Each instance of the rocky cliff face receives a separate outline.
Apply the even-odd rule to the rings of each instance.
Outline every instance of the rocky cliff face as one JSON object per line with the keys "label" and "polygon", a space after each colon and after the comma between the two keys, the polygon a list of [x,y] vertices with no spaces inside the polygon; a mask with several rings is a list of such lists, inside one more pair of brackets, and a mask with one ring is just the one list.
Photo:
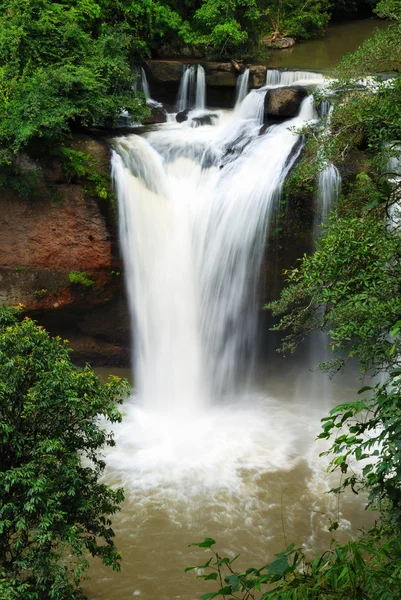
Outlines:
{"label": "rocky cliff face", "polygon": [[[21,156],[18,165],[22,174],[35,171],[41,175],[26,199],[12,189],[2,189],[0,196],[0,304],[14,305],[22,304],[26,312],[45,324],[49,323],[51,332],[66,335],[76,347],[76,359],[111,364],[128,363],[129,347],[128,321],[117,241],[114,209],[109,200],[102,200],[91,194],[87,179],[66,175],[60,160],[34,161],[26,156]],[[81,135],[73,141],[72,148],[91,156],[97,169],[108,179],[110,159],[108,145]],[[110,316],[119,313],[121,323],[127,326],[117,341],[115,320]],[[107,357],[96,339],[112,345],[112,353]],[[92,354],[89,350],[91,344],[88,338],[92,338]],[[91,326],[91,320],[98,325]]]}
{"label": "rocky cliff face", "polygon": [[[211,106],[232,107],[235,100],[235,90],[238,77],[242,71],[235,62],[217,62],[197,60],[191,60],[195,64],[200,63],[205,70],[208,100]],[[173,105],[176,100],[178,86],[182,76],[184,65],[189,62],[185,60],[147,60],[145,68],[153,96],[162,102]],[[251,88],[258,88],[264,86],[266,75],[266,65],[249,65],[250,73],[249,84]]]}

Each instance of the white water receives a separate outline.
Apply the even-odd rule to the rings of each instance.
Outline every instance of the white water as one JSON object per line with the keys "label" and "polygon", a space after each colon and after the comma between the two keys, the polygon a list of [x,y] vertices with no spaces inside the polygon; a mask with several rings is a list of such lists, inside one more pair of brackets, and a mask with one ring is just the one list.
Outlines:
{"label": "white water", "polygon": [[[339,197],[341,189],[341,176],[337,168],[332,162],[326,161],[326,164],[319,174],[318,187],[318,198],[317,209],[315,213],[314,227],[315,237],[319,234],[319,229],[322,223],[326,222],[329,216],[332,207],[337,201]],[[321,112],[323,117],[326,117],[325,129],[322,135],[326,137],[330,132],[333,107],[326,101],[322,102]]]}
{"label": "white water", "polygon": [[266,72],[266,85],[269,86],[276,86],[280,84],[281,78],[281,73],[279,70],[273,69],[268,69]]}
{"label": "white water", "polygon": [[[245,385],[252,363],[257,327],[256,283],[270,220],[276,208],[284,178],[299,151],[299,136],[291,130],[316,117],[311,96],[304,101],[299,116],[260,135],[257,106],[253,115],[249,109],[246,121],[236,113],[220,115],[221,125],[193,129],[187,124],[169,123],[144,137],[134,135],[116,141],[113,157],[113,173],[119,201],[121,240],[127,275],[128,294],[134,321],[136,396],[128,407],[124,426],[118,432],[118,450],[108,462],[121,475],[130,489],[152,488],[158,483],[176,485],[177,480],[236,489],[240,482],[239,472],[242,468],[272,470],[290,465],[296,444],[290,437],[272,453],[273,433],[266,420],[265,398],[252,395],[251,405],[246,405],[250,394]],[[205,155],[209,156],[207,168],[201,168]]]}
{"label": "white water", "polygon": [[197,68],[196,87],[196,92],[195,109],[204,109],[206,105],[206,84],[205,73],[204,68],[199,64]]}
{"label": "white water", "polygon": [[145,94],[147,100],[151,100],[152,99],[151,96],[147,79],[146,74],[146,73],[143,67],[141,67],[141,77],[143,93]]}
{"label": "white water", "polygon": [[249,77],[249,72],[250,74],[249,68],[246,68],[242,74],[238,76],[236,86],[236,107],[238,107],[244,99],[248,93]]}
{"label": "white water", "polygon": [[326,80],[324,76],[318,73],[305,71],[281,71],[274,69],[268,69],[266,73],[266,85],[271,87],[297,85],[322,85]]}
{"label": "white water", "polygon": [[176,107],[178,112],[185,110],[190,107],[190,102],[191,92],[193,88],[194,84],[195,76],[195,71],[193,66],[185,65],[178,92]]}
{"label": "white water", "polygon": [[234,112],[218,111],[213,126],[191,127],[192,111],[186,123],[168,122],[142,137],[132,136],[116,139],[112,170],[119,200],[121,238],[133,322],[136,392],[124,405],[124,422],[115,428],[116,446],[106,458],[109,482],[125,486],[127,502],[113,521],[118,547],[124,554],[123,573],[112,577],[96,565],[87,594],[95,600],[123,600],[138,596],[145,600],[180,598],[190,600],[214,588],[182,572],[187,565],[206,560],[198,549],[191,556],[188,544],[210,534],[218,540],[219,551],[230,556],[231,549],[242,553],[238,569],[266,563],[291,540],[314,553],[329,547],[332,534],[327,531],[329,521],[339,520],[339,541],[347,541],[361,522],[361,497],[338,497],[325,493],[340,482],[326,473],[327,459],[317,457],[326,447],[315,440],[320,420],[333,405],[349,399],[353,391],[333,390],[310,384],[310,373],[289,361],[268,360],[260,374],[248,383],[257,328],[255,282],[266,238],[285,175],[301,151],[302,141],[294,131],[316,115],[310,98],[304,102],[299,117],[271,128],[261,136],[264,90],[251,92]]}

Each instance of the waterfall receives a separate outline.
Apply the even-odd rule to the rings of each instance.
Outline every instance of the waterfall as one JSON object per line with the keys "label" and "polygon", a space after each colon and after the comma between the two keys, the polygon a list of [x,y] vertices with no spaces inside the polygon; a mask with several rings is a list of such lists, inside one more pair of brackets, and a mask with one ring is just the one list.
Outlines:
{"label": "waterfall", "polygon": [[235,394],[242,365],[252,363],[257,311],[255,291],[267,231],[286,175],[294,159],[293,150],[300,138],[292,129],[315,117],[312,98],[304,100],[299,116],[285,123],[270,128],[265,135],[260,137],[258,123],[245,125],[253,136],[239,156],[221,170],[214,165],[201,169],[205,148],[211,145],[217,157],[228,144],[234,144],[226,125],[201,132],[203,142],[189,160],[186,156],[187,141],[199,139],[199,130],[186,127],[150,132],[146,138],[134,135],[115,142],[112,167],[119,203],[121,245],[126,266],[128,291],[134,324],[136,376],[139,396],[145,405],[161,412],[195,413],[223,395]]}
{"label": "waterfall", "polygon": [[266,85],[269,86],[276,86],[280,84],[281,77],[281,73],[279,70],[273,69],[268,69],[266,72]]}
{"label": "waterfall", "polygon": [[178,93],[177,104],[177,111],[179,112],[194,107],[195,78],[196,79],[195,69],[193,65],[186,65],[184,68],[183,76],[182,76]]}
{"label": "waterfall", "polygon": [[264,116],[264,110],[265,92],[258,90],[252,90],[243,100],[242,102],[236,104],[235,111],[239,119],[255,119],[258,124],[261,125],[263,124]]}
{"label": "waterfall", "polygon": [[281,71],[274,69],[268,69],[266,73],[266,85],[270,87],[285,86],[296,85],[294,84],[302,85],[315,84],[320,85],[325,82],[324,76],[320,73],[304,71]]}
{"label": "waterfall", "polygon": [[141,77],[143,93],[145,94],[147,100],[151,99],[151,97],[148,83],[145,71],[143,67],[141,67]]}
{"label": "waterfall", "polygon": [[204,109],[206,105],[206,87],[205,72],[204,68],[199,64],[197,68],[196,83],[196,94],[195,109]]}
{"label": "waterfall", "polygon": [[[319,234],[321,224],[328,220],[332,205],[338,200],[341,188],[341,176],[337,168],[333,163],[326,161],[324,168],[319,172],[318,189],[318,199],[317,208],[315,212],[314,225],[314,234],[316,238]],[[321,113],[322,117],[326,117],[325,129],[322,135],[325,137],[330,133],[332,113],[334,107],[325,99],[321,105]]]}
{"label": "waterfall", "polygon": [[301,71],[281,71],[280,85],[288,86],[290,85],[299,84],[300,82],[313,83],[321,84],[325,77],[321,74],[313,72]]}
{"label": "waterfall", "polygon": [[[318,369],[319,364],[326,363],[332,358],[332,354],[328,347],[330,340],[328,334],[316,330],[309,336],[306,342],[305,355],[307,366],[310,372],[308,382],[310,397],[321,397],[322,404],[329,403],[333,393],[333,384],[326,374]],[[313,235],[315,242],[321,234],[323,223],[327,222],[332,206],[339,198],[341,187],[341,177],[337,168],[332,162],[326,161],[324,168],[319,174],[318,183],[317,204],[314,217],[313,230]],[[320,117],[324,120],[322,138],[326,137],[330,132],[333,107],[327,99],[321,102],[320,109]]]}
{"label": "waterfall", "polygon": [[249,74],[249,68],[246,68],[242,74],[238,76],[236,86],[236,106],[237,108],[248,94]]}

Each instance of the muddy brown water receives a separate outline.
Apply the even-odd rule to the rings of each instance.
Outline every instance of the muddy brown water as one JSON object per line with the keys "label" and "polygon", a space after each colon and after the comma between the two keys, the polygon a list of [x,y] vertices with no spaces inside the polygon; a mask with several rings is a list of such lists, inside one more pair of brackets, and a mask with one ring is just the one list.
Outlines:
{"label": "muddy brown water", "polygon": [[307,69],[311,71],[326,71],[335,67],[346,54],[356,51],[363,41],[370,37],[375,29],[387,27],[387,22],[376,18],[360,20],[330,25],[324,38],[297,43],[293,48],[282,50],[271,50],[268,55],[267,62],[269,68],[302,69]]}
{"label": "muddy brown water", "polygon": [[[317,456],[327,447],[317,439],[320,418],[326,415],[331,406],[354,397],[356,387],[354,375],[337,379],[334,383],[328,383],[323,375],[310,373],[308,366],[278,361],[261,369],[258,379],[258,393],[245,400],[248,411],[253,412],[253,403],[262,400],[260,417],[268,430],[260,462],[233,466],[230,461],[231,448],[223,435],[225,429],[224,414],[220,424],[203,445],[187,437],[179,458],[185,463],[188,454],[196,463],[193,470],[169,472],[142,455],[150,449],[142,442],[132,447],[132,456],[128,441],[132,422],[129,409],[136,399],[128,401],[126,408],[128,413],[122,451],[113,462],[107,479],[110,484],[125,484],[126,500],[120,514],[113,518],[117,545],[123,556],[122,570],[117,574],[93,560],[89,574],[91,578],[83,588],[91,600],[128,600],[136,597],[145,600],[196,599],[202,593],[214,591],[213,582],[201,582],[194,572],[184,573],[185,566],[206,562],[208,551],[188,547],[189,543],[200,541],[207,535],[216,539],[218,552],[232,557],[239,552],[238,567],[262,566],[289,543],[302,544],[311,555],[329,547],[332,534],[327,530],[331,522],[339,519],[340,527],[335,537],[344,542],[356,535],[359,528],[369,526],[374,516],[363,509],[363,498],[348,493],[339,498],[327,493],[330,487],[339,485],[339,475],[330,476],[327,472],[327,458]],[[249,444],[246,422],[235,430],[239,444]],[[103,378],[109,373],[131,378],[130,370],[98,369]],[[220,460],[209,453],[214,445],[222,455]],[[176,439],[170,439],[171,447],[165,446],[166,453],[175,447]],[[250,453],[259,452],[258,447],[251,447]],[[151,462],[150,470],[146,469],[146,460]],[[135,460],[139,460],[141,467],[135,468]],[[182,434],[172,431],[173,438]]]}

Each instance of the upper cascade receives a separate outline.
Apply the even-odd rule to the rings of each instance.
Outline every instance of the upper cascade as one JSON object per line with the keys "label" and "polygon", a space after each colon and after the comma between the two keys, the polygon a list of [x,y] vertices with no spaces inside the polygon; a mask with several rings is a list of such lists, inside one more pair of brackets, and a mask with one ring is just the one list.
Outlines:
{"label": "upper cascade", "polygon": [[244,99],[248,93],[249,77],[250,70],[247,67],[242,74],[238,76],[236,90],[236,107],[238,107]]}
{"label": "upper cascade", "polygon": [[274,87],[277,86],[285,86],[309,84],[315,84],[320,85],[326,81],[322,73],[303,71],[281,71],[274,69],[268,69],[266,73],[266,85]]}
{"label": "upper cascade", "polygon": [[204,68],[200,65],[197,65],[196,71],[194,65],[185,65],[179,88],[176,105],[177,112],[181,112],[190,109],[204,109],[206,105],[206,80]]}

